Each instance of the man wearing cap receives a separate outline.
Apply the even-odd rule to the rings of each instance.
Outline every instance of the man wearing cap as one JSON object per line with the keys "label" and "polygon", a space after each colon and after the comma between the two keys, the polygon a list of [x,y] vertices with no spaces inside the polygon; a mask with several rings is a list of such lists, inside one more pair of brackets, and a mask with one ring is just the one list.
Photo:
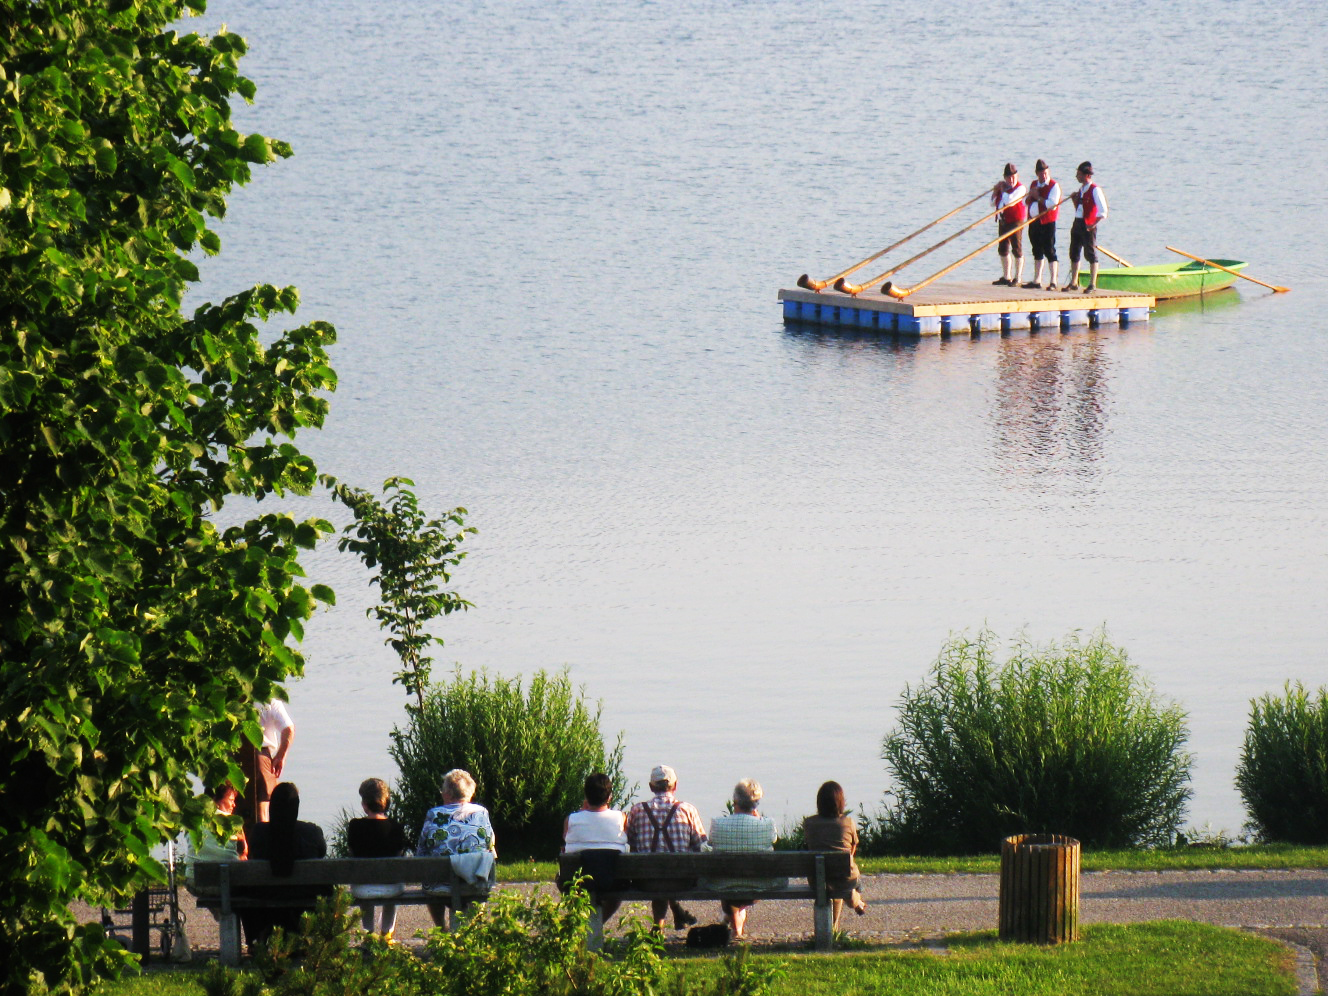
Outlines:
{"label": "man wearing cap", "polygon": [[[654,796],[650,800],[636,803],[629,812],[627,822],[627,838],[632,853],[700,852],[707,839],[702,819],[693,805],[676,800],[674,793],[677,782],[675,770],[666,765],[657,765],[652,770],[649,784]],[[652,899],[652,918],[657,930],[664,930],[666,911],[672,910],[675,930],[696,923],[696,919],[675,900]],[[667,887],[665,883],[654,883],[653,887]]]}
{"label": "man wearing cap", "polygon": [[1080,189],[1069,195],[1075,205],[1075,218],[1072,226],[1069,252],[1072,270],[1069,283],[1061,288],[1062,291],[1077,290],[1081,250],[1090,265],[1090,280],[1083,293],[1096,292],[1099,267],[1096,249],[1096,227],[1107,215],[1107,202],[1102,189],[1092,182],[1093,167],[1090,161],[1083,161],[1076,170],[1076,178],[1081,184]]}
{"label": "man wearing cap", "polygon": [[1059,183],[1051,177],[1046,162],[1039,158],[1036,163],[1036,181],[1030,185],[1025,201],[1030,216],[1037,219],[1028,228],[1029,240],[1035,262],[1035,271],[1033,280],[1022,285],[1026,289],[1040,288],[1043,263],[1045,259],[1049,269],[1049,279],[1045,289],[1051,291],[1056,289],[1058,262],[1055,244],[1056,238],[1056,222],[1061,194]]}
{"label": "man wearing cap", "polygon": [[1026,191],[1018,177],[1018,172],[1013,163],[1007,163],[1004,168],[1004,179],[992,187],[991,204],[1000,211],[997,216],[998,234],[1003,237],[998,246],[1002,269],[1002,277],[992,282],[995,286],[1017,286],[1021,278],[1023,265],[1022,230],[1013,233],[1006,239],[1005,234],[1020,226],[1026,219],[1025,197]]}

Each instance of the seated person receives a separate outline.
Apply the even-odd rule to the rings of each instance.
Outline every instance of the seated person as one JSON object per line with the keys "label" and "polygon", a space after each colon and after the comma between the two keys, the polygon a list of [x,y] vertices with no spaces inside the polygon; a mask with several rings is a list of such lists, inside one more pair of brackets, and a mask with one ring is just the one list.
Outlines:
{"label": "seated person", "polygon": [[[594,773],[585,778],[584,799],[581,810],[569,814],[564,824],[562,849],[564,853],[594,852],[615,854],[627,852],[626,815],[620,811],[609,808],[612,800],[612,784],[608,774]],[[618,901],[601,903],[602,920],[607,922],[620,906]],[[584,867],[596,879],[593,860],[587,857]]]}
{"label": "seated person", "polygon": [[[709,838],[710,849],[720,852],[743,852],[772,851],[777,837],[777,830],[773,820],[760,816],[757,806],[763,794],[761,786],[754,779],[742,779],[735,787],[733,797],[734,812],[718,817],[712,822]],[[745,898],[721,901],[725,920],[736,939],[744,938],[746,917],[755,900]],[[710,879],[707,884],[717,890],[732,891],[772,889],[782,888],[788,883],[775,879]]]}
{"label": "seated person", "polygon": [[[477,785],[474,778],[464,770],[454,769],[444,775],[440,788],[441,805],[431,808],[426,814],[416,847],[416,855],[424,857],[490,852],[496,857],[496,839],[487,808],[471,802]],[[436,926],[446,926],[447,904],[429,903],[428,908]]]}
{"label": "seated person", "polygon": [[[222,841],[208,833],[204,835],[202,842],[196,848],[191,846],[185,858],[187,884],[192,890],[195,882],[194,864],[198,861],[230,861],[243,860],[246,855],[246,846],[244,833],[242,829],[228,840]],[[238,797],[238,792],[231,784],[225,783],[212,792],[216,814],[224,816],[233,815]],[[220,915],[214,909],[214,915]]]}
{"label": "seated person", "polygon": [[[282,782],[274,788],[270,798],[269,822],[254,824],[248,834],[249,860],[270,860],[273,877],[287,877],[292,874],[295,860],[326,858],[327,848],[322,829],[314,823],[298,820],[299,793],[295,783]],[[294,908],[281,909],[252,909],[240,913],[251,955],[258,944],[266,943],[275,928],[280,927],[289,932],[297,932],[301,910]],[[306,886],[302,887],[269,887],[246,891],[246,895],[287,899],[296,898],[311,899],[333,893],[331,886]]]}
{"label": "seated person", "polygon": [[[853,857],[860,841],[856,825],[845,813],[845,797],[841,786],[836,781],[827,781],[819,789],[817,795],[817,815],[804,818],[803,825],[805,846],[808,851],[847,852],[850,856],[849,879],[829,879],[826,884],[833,889],[852,888],[851,905],[857,915],[866,914],[866,903],[858,890],[860,874]],[[843,906],[843,899],[833,899],[833,929],[837,930]]]}
{"label": "seated person", "polygon": [[[652,770],[649,783],[653,798],[636,803],[628,813],[627,830],[630,849],[633,853],[700,852],[706,841],[704,823],[695,807],[676,798],[677,774],[669,765],[657,765]],[[652,899],[652,920],[658,933],[662,933],[666,923],[666,912],[672,911],[675,929],[682,929],[696,922],[696,917],[685,909],[676,899]],[[650,880],[636,883],[644,888],[664,890],[675,887],[680,889],[690,887],[694,882],[686,880]]]}
{"label": "seated person", "polygon": [[[350,820],[347,826],[347,842],[352,858],[396,857],[404,855],[409,847],[404,828],[387,814],[391,794],[386,782],[376,777],[363,781],[358,790],[364,816]],[[375,903],[360,901],[363,930],[380,933],[385,941],[391,942],[396,920],[396,905],[392,903],[376,904],[382,913],[375,932]],[[398,884],[357,885],[352,888],[352,895],[357,901],[390,898],[402,894],[403,886]]]}

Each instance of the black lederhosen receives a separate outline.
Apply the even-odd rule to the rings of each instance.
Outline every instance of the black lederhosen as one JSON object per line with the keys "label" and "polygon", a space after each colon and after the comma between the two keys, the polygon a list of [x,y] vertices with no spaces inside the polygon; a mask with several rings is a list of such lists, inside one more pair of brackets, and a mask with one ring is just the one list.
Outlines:
{"label": "black lederhosen", "polygon": [[1090,265],[1098,262],[1095,244],[1095,229],[1089,229],[1082,218],[1075,218],[1072,225],[1070,241],[1070,260],[1072,264],[1078,264],[1081,252]]}
{"label": "black lederhosen", "polygon": [[1039,260],[1057,261],[1056,242],[1056,221],[1047,223],[1036,222],[1028,227],[1029,241],[1034,259]]}

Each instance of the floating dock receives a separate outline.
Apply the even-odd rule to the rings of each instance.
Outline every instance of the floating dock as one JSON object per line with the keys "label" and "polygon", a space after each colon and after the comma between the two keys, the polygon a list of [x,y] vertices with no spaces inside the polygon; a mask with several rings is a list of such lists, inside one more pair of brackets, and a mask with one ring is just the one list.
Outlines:
{"label": "floating dock", "polygon": [[1153,296],[1118,291],[1064,292],[997,286],[980,282],[932,284],[900,300],[873,290],[854,296],[827,288],[819,292],[797,288],[779,290],[785,320],[911,335],[953,334],[1012,331],[1020,328],[1035,331],[1058,330],[1072,326],[1127,325],[1146,322],[1156,302]]}

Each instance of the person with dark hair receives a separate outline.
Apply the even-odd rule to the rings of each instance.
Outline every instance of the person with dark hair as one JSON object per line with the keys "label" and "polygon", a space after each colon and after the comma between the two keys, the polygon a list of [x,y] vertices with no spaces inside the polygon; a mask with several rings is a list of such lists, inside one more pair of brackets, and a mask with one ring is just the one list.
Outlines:
{"label": "person with dark hair", "polygon": [[[867,905],[859,890],[860,873],[853,858],[859,845],[859,835],[853,820],[846,815],[845,797],[842,787],[836,781],[826,781],[819,789],[817,795],[817,814],[803,819],[803,830],[806,849],[812,851],[847,852],[850,856],[849,878],[827,881],[828,886],[837,889],[852,888],[850,904],[857,915],[865,914]],[[833,899],[833,929],[837,929],[844,900]]]}
{"label": "person with dark hair", "polygon": [[[601,879],[612,880],[613,855],[627,852],[626,814],[610,807],[613,794],[612,780],[605,773],[593,773],[585,778],[583,806],[580,810],[572,813],[565,819],[563,831],[563,853],[583,853],[583,871],[591,876],[597,885]],[[607,922],[621,905],[615,901],[601,903],[602,922]]]}
{"label": "person with dark hair", "polygon": [[1025,201],[1030,216],[1036,219],[1028,228],[1029,240],[1035,263],[1033,280],[1020,285],[1026,289],[1040,288],[1044,259],[1049,266],[1049,279],[1045,289],[1054,292],[1058,273],[1058,260],[1055,243],[1056,239],[1056,223],[1061,193],[1060,184],[1051,177],[1047,163],[1039,157],[1035,166],[1036,181],[1030,185]]}
{"label": "person with dark hair", "polygon": [[[347,844],[352,857],[365,858],[402,856],[408,851],[409,845],[404,828],[387,814],[390,801],[390,791],[386,782],[377,778],[370,778],[361,783],[359,791],[364,816],[350,820],[347,826]],[[403,886],[399,883],[357,885],[352,888],[352,894],[361,907],[363,928],[366,932],[375,933],[375,907],[382,910],[376,930],[388,944],[392,943],[396,917],[396,905],[390,902],[378,904],[365,901],[391,898],[402,894]]]}
{"label": "person with dark hair", "polygon": [[[323,832],[317,824],[298,820],[300,797],[295,783],[282,782],[273,789],[270,800],[269,822],[254,824],[247,835],[250,860],[269,860],[274,877],[288,877],[294,872],[294,861],[327,857],[327,848]],[[258,944],[266,943],[275,928],[280,927],[289,932],[298,931],[300,910],[288,908],[246,910],[240,915],[251,955]],[[332,894],[331,886],[306,886],[302,887],[269,887],[245,893],[257,897],[290,898],[313,898]]]}
{"label": "person with dark hair", "polygon": [[1069,195],[1075,206],[1075,216],[1072,224],[1069,251],[1071,266],[1071,275],[1069,283],[1062,287],[1062,291],[1078,290],[1078,281],[1081,253],[1091,267],[1089,283],[1083,290],[1084,294],[1096,291],[1099,267],[1096,249],[1096,236],[1098,224],[1107,217],[1108,207],[1105,195],[1100,187],[1093,182],[1094,169],[1091,162],[1085,160],[1077,167],[1076,178],[1081,184],[1080,188]]}

